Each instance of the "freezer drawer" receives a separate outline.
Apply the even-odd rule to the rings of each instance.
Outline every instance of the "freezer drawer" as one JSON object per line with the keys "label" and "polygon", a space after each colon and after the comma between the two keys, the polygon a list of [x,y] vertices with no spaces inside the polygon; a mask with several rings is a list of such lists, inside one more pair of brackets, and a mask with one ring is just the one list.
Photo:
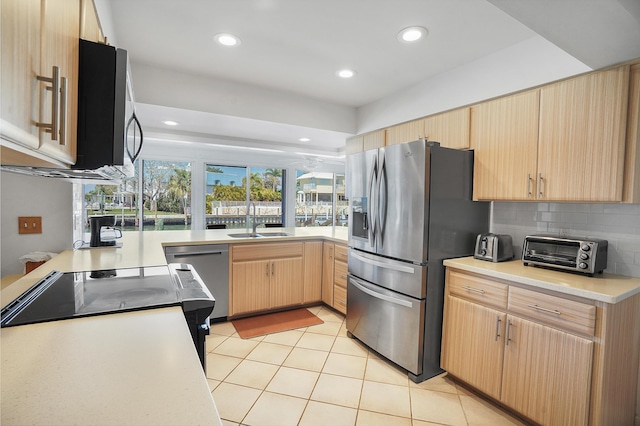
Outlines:
{"label": "freezer drawer", "polygon": [[191,264],[204,282],[216,301],[214,309],[210,316],[211,319],[225,318],[228,316],[229,304],[229,253],[227,244],[207,244],[201,245],[169,246],[165,247],[165,256],[168,263],[186,263]]}
{"label": "freezer drawer", "polygon": [[398,261],[373,254],[350,248],[348,258],[348,267],[349,273],[361,279],[381,286],[389,290],[395,291],[415,298],[422,299],[426,297],[426,281],[427,267],[423,265],[419,265],[408,262]]}
{"label": "freezer drawer", "polygon": [[416,375],[422,374],[425,304],[425,300],[411,298],[364,281],[350,275],[348,279],[347,302],[347,329],[351,334],[371,348],[398,365]]}

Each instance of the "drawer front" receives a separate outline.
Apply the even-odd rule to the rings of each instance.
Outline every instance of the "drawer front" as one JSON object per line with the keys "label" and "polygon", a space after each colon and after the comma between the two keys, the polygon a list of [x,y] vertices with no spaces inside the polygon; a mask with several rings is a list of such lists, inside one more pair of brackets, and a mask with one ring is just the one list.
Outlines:
{"label": "drawer front", "polygon": [[447,285],[449,293],[460,297],[486,305],[502,309],[507,309],[508,285],[504,284],[485,278],[455,271],[447,268]]}
{"label": "drawer front", "polygon": [[347,246],[336,244],[335,245],[335,260],[347,263],[348,257],[348,250]]}
{"label": "drawer front", "polygon": [[510,287],[509,292],[509,301],[508,308],[510,313],[519,314],[539,321],[554,327],[558,327],[569,330],[588,335],[594,335],[596,315],[596,307],[591,305],[529,290],[515,287]]}
{"label": "drawer front", "polygon": [[333,307],[344,314],[346,314],[346,308],[347,292],[346,288],[338,286],[334,286],[334,290]]}
{"label": "drawer front", "polygon": [[273,259],[287,257],[301,257],[303,254],[303,243],[299,242],[293,243],[266,243],[252,244],[232,245],[232,261],[239,261],[265,259]]}
{"label": "drawer front", "polygon": [[340,261],[336,260],[334,263],[334,283],[339,286],[346,288],[347,282],[348,268],[347,263]]}

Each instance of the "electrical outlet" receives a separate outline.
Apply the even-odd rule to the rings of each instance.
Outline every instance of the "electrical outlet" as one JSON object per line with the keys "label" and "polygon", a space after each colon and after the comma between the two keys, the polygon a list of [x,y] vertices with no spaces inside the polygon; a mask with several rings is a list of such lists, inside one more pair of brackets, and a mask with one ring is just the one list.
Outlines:
{"label": "electrical outlet", "polygon": [[18,217],[19,234],[42,234],[42,216],[29,216],[27,217]]}

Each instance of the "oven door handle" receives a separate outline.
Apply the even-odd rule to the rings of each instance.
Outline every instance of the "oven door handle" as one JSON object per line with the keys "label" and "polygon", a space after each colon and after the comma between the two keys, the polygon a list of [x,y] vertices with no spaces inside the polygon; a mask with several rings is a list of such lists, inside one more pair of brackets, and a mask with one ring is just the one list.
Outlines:
{"label": "oven door handle", "polygon": [[359,283],[357,279],[351,276],[350,279],[351,284],[361,291],[373,297],[384,301],[403,306],[409,308],[413,308],[413,304],[411,302],[397,298],[385,295],[374,291],[366,287]]}
{"label": "oven door handle", "polygon": [[414,274],[415,272],[414,268],[384,262],[384,261],[370,259],[359,254],[352,250],[349,255],[365,263],[382,268],[387,269],[395,270],[399,272]]}

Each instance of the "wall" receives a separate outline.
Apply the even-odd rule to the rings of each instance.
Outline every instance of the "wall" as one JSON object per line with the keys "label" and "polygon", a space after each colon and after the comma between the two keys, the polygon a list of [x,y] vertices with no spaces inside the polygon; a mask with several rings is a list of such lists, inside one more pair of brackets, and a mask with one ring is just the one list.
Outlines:
{"label": "wall", "polygon": [[583,236],[595,238],[608,240],[608,262],[606,272],[628,276],[640,277],[640,205],[610,204],[546,203],[492,202],[492,211],[491,232],[512,235],[517,257],[521,255],[523,239],[525,235],[547,233],[557,235]]}
{"label": "wall", "polygon": [[[24,266],[18,258],[33,251],[59,252],[72,248],[72,184],[64,181],[0,172],[0,256],[1,276],[24,272]],[[42,234],[18,234],[17,216],[42,216]]]}
{"label": "wall", "polygon": [[589,71],[592,70],[540,36],[535,36],[516,45],[462,65],[446,72],[429,78],[420,83],[375,102],[357,108],[357,133],[361,134],[369,131],[387,127],[439,112],[460,107]]}

